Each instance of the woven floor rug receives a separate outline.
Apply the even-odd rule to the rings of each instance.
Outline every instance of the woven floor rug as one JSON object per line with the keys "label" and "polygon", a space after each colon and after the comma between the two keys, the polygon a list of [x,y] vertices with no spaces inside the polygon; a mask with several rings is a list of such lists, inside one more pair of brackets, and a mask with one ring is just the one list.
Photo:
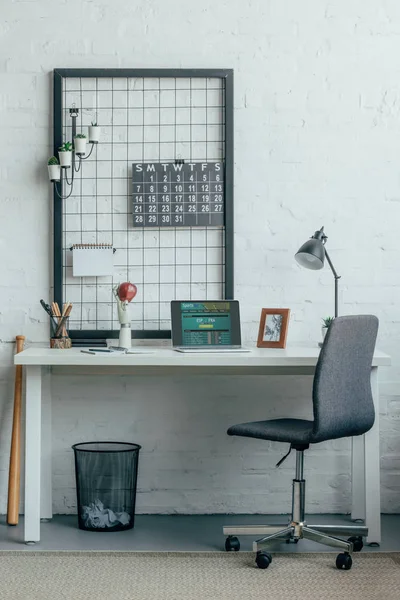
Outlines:
{"label": "woven floor rug", "polygon": [[400,600],[400,553],[375,553],[355,554],[351,571],[340,571],[335,568],[335,553],[317,553],[275,554],[269,569],[262,570],[255,567],[254,554],[245,552],[233,553],[206,552],[200,553],[183,553],[86,552],[40,552],[21,551],[17,552],[0,552],[0,598],[6,600],[226,600],[264,599],[269,600],[336,600],[344,597],[359,600]]}

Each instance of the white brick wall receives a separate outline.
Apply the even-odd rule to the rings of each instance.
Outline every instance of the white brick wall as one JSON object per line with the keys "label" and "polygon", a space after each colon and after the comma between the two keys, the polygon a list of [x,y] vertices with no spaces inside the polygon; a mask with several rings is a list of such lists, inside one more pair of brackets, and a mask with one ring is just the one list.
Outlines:
{"label": "white brick wall", "polygon": [[[313,230],[325,224],[332,258],[341,276],[341,313],[374,312],[381,320],[379,347],[393,356],[393,367],[382,371],[382,405],[381,430],[383,511],[400,511],[400,403],[397,385],[400,379],[399,318],[400,280],[398,275],[400,195],[399,167],[400,141],[399,87],[400,5],[394,0],[303,0],[240,0],[220,1],[105,0],[56,2],[16,0],[4,4],[0,29],[0,253],[0,511],[5,512],[13,390],[12,345],[15,334],[25,333],[30,343],[46,341],[46,322],[38,299],[49,297],[51,238],[51,194],[44,165],[51,149],[51,72],[54,67],[233,67],[235,71],[236,193],[235,197],[236,297],[241,301],[245,341],[254,343],[261,306],[289,306],[292,310],[288,342],[315,342],[320,336],[320,317],[332,313],[333,281],[328,268],[318,274],[299,269],[292,255]],[[71,443],[91,439],[131,439],[143,445],[138,506],[140,512],[280,512],[288,509],[293,462],[292,458],[278,471],[272,467],[286,448],[280,445],[226,437],[226,426],[237,421],[309,412],[310,379],[280,378],[214,378],[153,380],[118,378],[101,381],[59,376],[54,378],[54,511],[73,512],[75,505]],[[313,446],[307,460],[309,509],[314,512],[349,511],[349,440]],[[254,173],[264,178],[257,182]]]}

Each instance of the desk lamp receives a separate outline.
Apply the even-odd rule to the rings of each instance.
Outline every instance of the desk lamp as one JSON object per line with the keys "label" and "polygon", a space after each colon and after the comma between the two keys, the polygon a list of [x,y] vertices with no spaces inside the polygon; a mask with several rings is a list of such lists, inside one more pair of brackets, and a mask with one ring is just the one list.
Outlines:
{"label": "desk lamp", "polygon": [[313,270],[319,270],[323,268],[324,264],[324,259],[326,258],[334,276],[335,280],[335,317],[338,317],[338,281],[340,278],[335,269],[326,250],[325,245],[327,238],[324,232],[324,227],[321,227],[321,229],[315,232],[313,236],[308,241],[303,244],[295,255],[296,261],[303,267]]}

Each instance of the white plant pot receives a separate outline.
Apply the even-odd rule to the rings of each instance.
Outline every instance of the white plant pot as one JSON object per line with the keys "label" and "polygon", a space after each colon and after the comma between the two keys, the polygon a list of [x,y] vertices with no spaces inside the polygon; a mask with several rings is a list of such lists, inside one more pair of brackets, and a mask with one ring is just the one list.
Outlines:
{"label": "white plant pot", "polygon": [[60,166],[66,168],[71,167],[72,157],[72,151],[58,151]]}
{"label": "white plant pot", "polygon": [[48,173],[50,181],[60,181],[60,165],[48,165]]}
{"label": "white plant pot", "polygon": [[89,142],[92,143],[98,143],[100,135],[100,127],[98,126],[89,126]]}
{"label": "white plant pot", "polygon": [[324,342],[326,334],[328,330],[328,328],[323,326],[321,329],[322,335],[322,341]]}
{"label": "white plant pot", "polygon": [[74,138],[74,148],[76,153],[79,154],[85,154],[86,152],[86,145],[87,139],[85,138],[76,138],[78,137]]}

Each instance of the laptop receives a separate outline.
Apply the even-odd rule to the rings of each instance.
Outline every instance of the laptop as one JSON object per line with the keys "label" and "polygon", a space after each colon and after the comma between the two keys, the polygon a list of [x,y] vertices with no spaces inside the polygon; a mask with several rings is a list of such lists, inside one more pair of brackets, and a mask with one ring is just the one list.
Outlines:
{"label": "laptop", "polygon": [[215,301],[171,301],[172,344],[173,349],[179,352],[192,353],[251,352],[241,346],[241,336],[239,306],[239,302],[232,300],[219,300]]}

